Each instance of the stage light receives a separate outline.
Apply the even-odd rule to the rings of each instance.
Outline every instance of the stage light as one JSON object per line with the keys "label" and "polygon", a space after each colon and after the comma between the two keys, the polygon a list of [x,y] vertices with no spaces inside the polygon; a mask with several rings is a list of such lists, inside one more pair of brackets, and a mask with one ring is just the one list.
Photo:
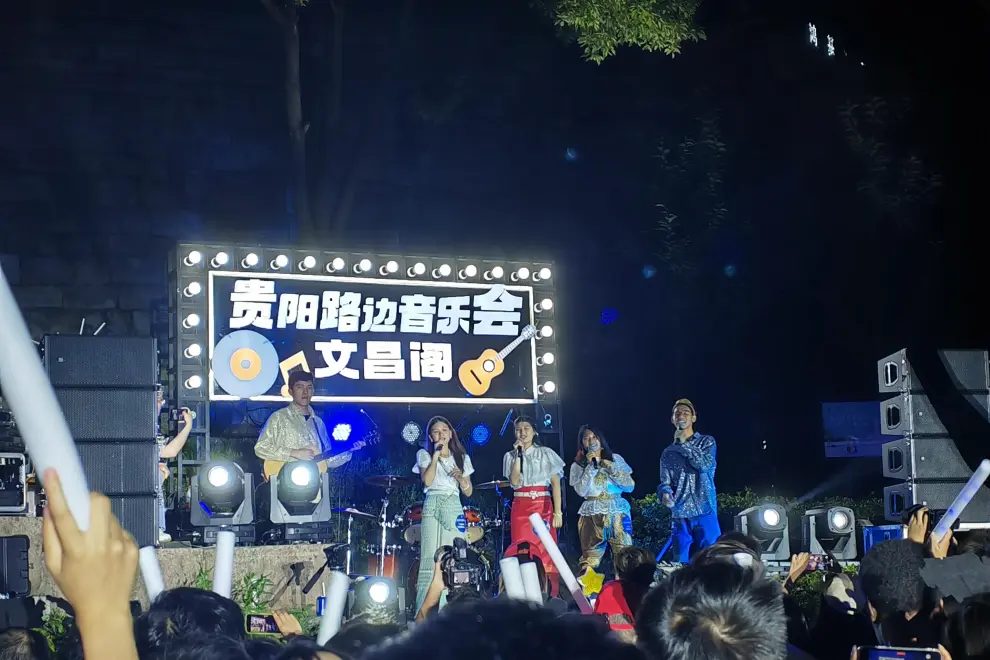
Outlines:
{"label": "stage light", "polygon": [[443,264],[437,268],[433,269],[432,276],[437,279],[444,277],[449,277],[452,271],[452,267],[448,264]]}
{"label": "stage light", "polygon": [[556,389],[556,384],[552,381],[546,381],[543,386],[544,391],[547,393],[554,393]]}
{"label": "stage light", "polygon": [[384,265],[379,268],[379,275],[384,276],[396,273],[399,269],[399,265],[395,260],[390,260]]}
{"label": "stage light", "polygon": [[185,380],[184,384],[187,389],[199,389],[202,385],[202,377],[198,375],[193,375]]}
{"label": "stage light", "polygon": [[535,311],[540,312],[552,310],[553,306],[552,300],[548,298],[545,298],[535,305]]}
{"label": "stage light", "polygon": [[414,277],[423,275],[426,271],[426,266],[421,262],[417,262],[412,266],[408,268],[406,272],[408,277]]}
{"label": "stage light", "polygon": [[369,272],[372,268],[373,264],[369,259],[362,259],[357,265],[356,263],[353,270],[356,274],[360,274]]}
{"label": "stage light", "polygon": [[193,505],[190,509],[190,523],[196,527],[245,525],[253,523],[253,478],[234,462],[225,460],[209,461],[201,467],[194,476],[191,485],[191,497]]}
{"label": "stage light", "polygon": [[540,327],[540,336],[543,338],[550,338],[553,334],[553,330],[552,326],[548,325],[544,325]]}
{"label": "stage light", "polygon": [[416,444],[422,435],[422,428],[416,422],[410,421],[404,425],[401,434],[403,440],[409,444]]}
{"label": "stage light", "polygon": [[316,258],[311,255],[304,258],[299,264],[298,268],[302,271],[306,271],[315,268],[317,262]]}
{"label": "stage light", "polygon": [[193,250],[185,257],[184,262],[186,266],[195,266],[201,263],[202,259],[202,252],[195,250]]}
{"label": "stage light", "polygon": [[307,523],[328,523],[332,516],[332,503],[329,493],[329,476],[326,472],[321,473],[315,461],[293,461],[285,463],[271,479],[270,500],[270,519],[273,524],[286,524],[286,537],[298,540],[316,540],[329,535],[328,525],[307,525]]}
{"label": "stage light", "polygon": [[259,261],[258,255],[254,253],[248,253],[244,258],[241,263],[243,268],[252,268],[258,265]]}
{"label": "stage light", "polygon": [[788,520],[786,511],[781,505],[767,503],[745,509],[736,515],[734,521],[734,530],[749,535],[761,543],[761,558],[765,561],[784,561],[790,559],[790,548],[788,532]]}
{"label": "stage light", "polygon": [[348,621],[359,617],[363,623],[373,625],[384,625],[395,624],[400,621],[400,590],[396,588],[395,580],[385,577],[363,576],[355,579],[353,583],[353,591],[354,595]]}
{"label": "stage light", "polygon": [[538,366],[552,365],[555,361],[555,357],[553,353],[547,352],[542,355],[542,356],[537,358],[537,362]]}
{"label": "stage light", "polygon": [[496,266],[489,270],[484,273],[484,280],[501,279],[504,275],[504,269],[500,266]]}
{"label": "stage light", "polygon": [[288,257],[284,254],[280,254],[270,263],[270,267],[274,270],[278,270],[284,268],[288,265],[289,261]]}
{"label": "stage light", "polygon": [[195,343],[188,346],[184,351],[184,355],[188,358],[195,358],[199,357],[202,353],[202,347],[198,344]]}
{"label": "stage light", "polygon": [[802,545],[812,554],[829,554],[838,560],[849,561],[857,558],[856,521],[854,512],[847,507],[829,507],[831,508],[812,509],[805,512],[802,519]]}
{"label": "stage light", "polygon": [[339,423],[334,426],[332,433],[332,436],[336,441],[341,442],[347,441],[351,434],[352,430],[351,425],[346,423]]}
{"label": "stage light", "polygon": [[346,263],[344,259],[340,257],[336,257],[330,262],[326,266],[326,271],[329,273],[333,273],[341,271],[346,268]]}
{"label": "stage light", "polygon": [[546,267],[542,267],[534,276],[534,280],[538,281],[550,279],[552,274],[550,268]]}
{"label": "stage light", "polygon": [[491,433],[488,427],[484,424],[477,424],[472,428],[471,435],[472,442],[476,445],[481,446],[485,445],[491,437]]}
{"label": "stage light", "polygon": [[291,470],[290,477],[292,483],[296,486],[307,486],[314,478],[314,474],[311,470],[304,466],[297,466]]}
{"label": "stage light", "polygon": [[183,291],[183,295],[186,297],[193,297],[200,294],[202,290],[201,283],[193,281],[188,284]]}
{"label": "stage light", "polygon": [[510,275],[510,279],[515,282],[516,281],[527,280],[530,276],[530,271],[527,267],[522,267]]}
{"label": "stage light", "polygon": [[199,326],[200,322],[200,318],[198,314],[192,313],[185,317],[183,321],[183,328],[190,329]]}
{"label": "stage light", "polygon": [[458,275],[460,279],[464,279],[473,278],[477,276],[477,267],[474,264],[468,265],[459,271]]}
{"label": "stage light", "polygon": [[215,268],[219,268],[225,266],[229,261],[229,255],[224,252],[218,252],[211,261],[211,265]]}

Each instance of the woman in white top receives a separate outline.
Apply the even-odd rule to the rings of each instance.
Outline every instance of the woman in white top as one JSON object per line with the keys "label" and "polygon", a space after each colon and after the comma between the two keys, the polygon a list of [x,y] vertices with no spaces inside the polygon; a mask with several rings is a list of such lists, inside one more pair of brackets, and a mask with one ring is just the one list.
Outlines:
{"label": "woman in white top", "polygon": [[504,556],[515,556],[520,542],[529,542],[531,556],[539,557],[542,561],[550,582],[551,596],[556,596],[559,575],[543,545],[529,521],[529,515],[537,512],[546,523],[552,536],[556,542],[557,531],[563,524],[561,501],[560,481],[563,475],[564,462],[554,451],[537,443],[536,426],[529,417],[521,416],[514,421],[515,439],[512,451],[505,453],[503,464],[503,474],[509,480],[514,492],[510,521],[512,542]]}
{"label": "woman in white top", "polygon": [[452,545],[455,537],[463,537],[467,525],[460,498],[460,492],[469,497],[474,492],[470,477],[474,471],[471,461],[450,422],[445,417],[435,416],[427,424],[426,448],[418,451],[413,472],[419,474],[424,485],[425,500],[423,507],[421,528],[420,563],[416,593],[416,611],[422,605],[433,577],[436,551],[444,545]]}
{"label": "woman in white top", "polygon": [[580,563],[582,574],[589,568],[597,568],[606,550],[606,545],[611,546],[613,559],[619,549],[632,544],[630,505],[621,495],[632,491],[634,487],[631,469],[621,456],[612,452],[603,435],[585,424],[579,430],[576,456],[570,470],[570,482],[577,494],[585,499],[579,510],[578,533],[582,550]]}

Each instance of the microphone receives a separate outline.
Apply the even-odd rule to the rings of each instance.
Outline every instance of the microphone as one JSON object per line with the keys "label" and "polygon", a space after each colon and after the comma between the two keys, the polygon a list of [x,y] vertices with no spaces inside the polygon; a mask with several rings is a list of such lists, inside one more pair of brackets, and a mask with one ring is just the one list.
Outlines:
{"label": "microphone", "polygon": [[[588,448],[592,451],[599,451],[601,447],[600,443],[596,441]],[[598,469],[599,465],[598,458],[592,457],[591,461],[593,469]]]}

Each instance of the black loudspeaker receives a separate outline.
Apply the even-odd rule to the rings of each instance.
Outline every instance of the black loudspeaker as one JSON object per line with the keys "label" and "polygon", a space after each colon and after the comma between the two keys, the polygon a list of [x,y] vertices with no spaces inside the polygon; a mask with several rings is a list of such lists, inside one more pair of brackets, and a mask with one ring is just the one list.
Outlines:
{"label": "black loudspeaker", "polygon": [[901,439],[885,443],[882,448],[884,457],[883,476],[888,478],[905,480],[909,479],[924,480],[947,480],[966,481],[973,472],[958,450],[954,441],[948,437],[919,438],[915,437],[906,437]]}
{"label": "black loudspeaker", "polygon": [[[915,504],[923,504],[933,511],[947,511],[965,482],[923,482],[915,481],[884,487],[884,509],[887,520],[899,522],[904,511]],[[984,487],[979,489],[974,497],[959,516],[959,522],[963,525],[977,525],[984,529],[990,519],[990,489]]]}
{"label": "black loudspeaker", "polygon": [[139,547],[153,546],[158,542],[159,524],[159,501],[157,495],[132,495],[130,496],[113,496],[109,498],[111,502],[111,509],[123,528],[132,535]]}
{"label": "black loudspeaker", "polygon": [[156,494],[160,479],[158,468],[159,450],[157,443],[86,442],[76,444],[90,490],[102,493],[109,496],[119,495]]}
{"label": "black loudspeaker", "polygon": [[0,576],[0,594],[9,597],[24,597],[30,595],[31,589],[29,578],[29,552],[30,542],[28,536],[21,535],[17,536],[0,537],[0,560],[3,572]]}
{"label": "black loudspeaker", "polygon": [[156,388],[159,381],[157,342],[155,338],[58,335],[46,335],[44,339],[45,363],[49,379],[54,387],[125,388]]}
{"label": "black loudspeaker", "polygon": [[58,388],[55,393],[75,442],[95,440],[138,441],[154,441],[158,433],[157,423],[158,419],[157,394],[154,389],[100,389]]}

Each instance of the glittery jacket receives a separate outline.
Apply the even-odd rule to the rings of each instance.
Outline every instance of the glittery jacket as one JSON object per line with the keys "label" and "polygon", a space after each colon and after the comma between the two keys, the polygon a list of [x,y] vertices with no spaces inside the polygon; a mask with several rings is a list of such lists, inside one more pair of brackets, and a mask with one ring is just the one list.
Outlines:
{"label": "glittery jacket", "polygon": [[[291,404],[273,413],[267,421],[255,446],[255,454],[263,460],[287,461],[291,459],[290,452],[294,450],[308,448],[319,454],[328,449],[330,445],[325,424],[313,411],[311,406],[308,410],[308,419]],[[330,470],[348,462],[352,455],[349,451],[332,457],[328,461],[327,466]]]}
{"label": "glittery jacket", "polygon": [[696,433],[683,443],[675,443],[668,446],[663,452],[661,458],[661,475],[658,493],[661,497],[665,494],[671,495],[675,501],[670,513],[674,519],[690,518],[717,513],[717,503],[714,479],[716,468],[716,443],[714,437]]}
{"label": "glittery jacket", "polygon": [[632,492],[634,488],[634,482],[631,476],[632,470],[620,455],[614,453],[610,464],[602,463],[597,469],[590,464],[585,466],[575,463],[571,464],[569,481],[578,495],[585,499],[577,514],[584,516],[602,514],[630,513],[629,503],[622,498],[622,494]]}

